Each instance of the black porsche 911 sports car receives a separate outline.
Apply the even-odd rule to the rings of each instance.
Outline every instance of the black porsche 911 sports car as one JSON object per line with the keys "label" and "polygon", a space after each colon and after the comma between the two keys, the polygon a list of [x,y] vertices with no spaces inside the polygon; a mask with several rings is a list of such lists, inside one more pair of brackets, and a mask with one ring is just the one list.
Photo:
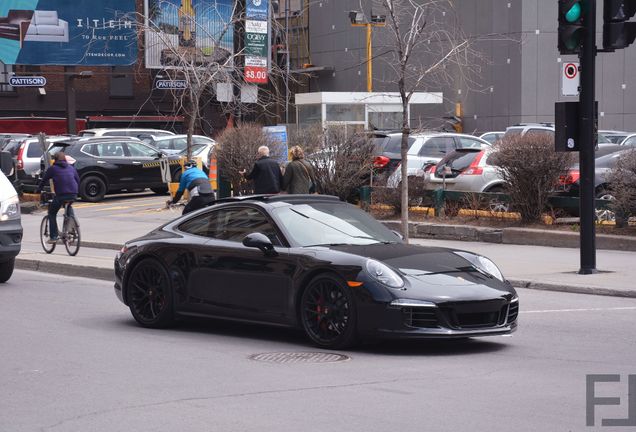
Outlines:
{"label": "black porsche 911 sports car", "polygon": [[167,327],[179,316],[206,316],[302,328],[313,343],[326,348],[345,348],[362,338],[445,338],[501,335],[516,331],[519,306],[518,295],[493,262],[482,256],[459,250],[408,245],[396,234],[361,210],[334,197],[315,195],[278,195],[230,198],[175,220],[125,245],[115,259],[115,292],[140,324],[147,327]]}

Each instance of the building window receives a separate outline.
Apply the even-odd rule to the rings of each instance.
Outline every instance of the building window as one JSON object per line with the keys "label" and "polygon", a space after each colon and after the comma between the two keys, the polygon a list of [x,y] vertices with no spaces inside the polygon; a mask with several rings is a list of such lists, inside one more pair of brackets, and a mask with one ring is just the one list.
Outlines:
{"label": "building window", "polygon": [[328,104],[326,111],[326,121],[333,121],[341,122],[352,121],[365,121],[365,106],[361,104],[357,105],[347,104]]}
{"label": "building window", "polygon": [[6,65],[0,61],[0,92],[14,92],[15,88],[9,85],[9,79],[13,72],[13,65]]}
{"label": "building window", "polygon": [[320,124],[322,120],[321,107],[320,103],[313,105],[297,105],[298,113],[298,123],[302,125],[316,123]]}

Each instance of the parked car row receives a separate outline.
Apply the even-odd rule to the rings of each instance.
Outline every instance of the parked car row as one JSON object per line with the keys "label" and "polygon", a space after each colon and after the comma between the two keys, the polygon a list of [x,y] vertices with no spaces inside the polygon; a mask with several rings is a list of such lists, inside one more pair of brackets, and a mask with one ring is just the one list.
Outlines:
{"label": "parked car row", "polygon": [[[468,135],[449,133],[430,133],[409,136],[408,167],[409,178],[422,178],[425,189],[432,190],[440,188],[451,191],[485,193],[500,193],[505,192],[506,183],[494,160],[496,154],[490,144],[483,139]],[[596,168],[595,187],[597,199],[609,199],[607,179],[607,174],[615,165],[619,157],[627,151],[636,148],[636,134],[630,134],[617,131],[599,131],[599,145],[596,151]],[[546,124],[522,124],[509,127],[505,132],[494,132],[481,135],[491,140],[518,135],[520,136],[554,134],[554,125]],[[577,164],[562,176],[555,192],[561,195],[574,197],[579,195],[579,170]],[[395,157],[394,169],[388,178],[387,186],[394,188],[399,187],[401,180],[400,158]],[[613,143],[605,137],[624,134],[621,144]],[[394,142],[400,143],[401,133],[387,135]],[[500,202],[495,206],[503,210]]]}
{"label": "parked car row", "polygon": [[[161,169],[162,165],[169,168],[172,181],[178,181],[181,173],[180,159],[187,153],[186,135],[177,135],[167,131],[143,129],[93,129],[80,132],[80,136],[47,136],[48,151],[51,156],[60,151],[65,152],[70,163],[74,164],[80,176],[80,187],[79,194],[82,199],[91,202],[101,201],[106,194],[125,191],[136,192],[149,188],[156,193],[167,193],[167,187],[163,180]],[[38,137],[26,134],[14,134],[2,138],[3,150],[10,153],[14,161],[13,180],[18,180],[24,192],[35,192],[45,166],[44,151]],[[208,170],[210,153],[215,144],[214,140],[203,136],[194,136],[192,151],[193,157],[202,157],[204,170]],[[139,139],[152,137],[152,142],[169,142],[168,148],[163,150]]]}

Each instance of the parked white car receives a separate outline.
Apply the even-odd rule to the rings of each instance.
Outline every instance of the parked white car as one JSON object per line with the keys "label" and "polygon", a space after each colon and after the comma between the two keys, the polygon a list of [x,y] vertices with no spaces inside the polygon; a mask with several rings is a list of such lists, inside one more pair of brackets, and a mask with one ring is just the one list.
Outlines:
{"label": "parked white car", "polygon": [[173,132],[159,129],[141,128],[96,128],[92,129],[88,129],[78,132],[79,137],[110,137],[114,136],[127,137],[133,137],[138,138],[144,135],[151,135],[158,136],[175,135]]}
{"label": "parked white car", "polygon": [[[407,168],[409,177],[414,176],[423,176],[424,170],[428,167],[435,164],[448,154],[457,149],[463,149],[467,148],[480,149],[490,147],[490,143],[480,138],[467,134],[436,132],[429,132],[421,134],[415,134],[411,136],[414,140],[408,151],[408,163]],[[393,188],[398,187],[402,179],[401,168],[399,164],[389,178],[386,186]]]}

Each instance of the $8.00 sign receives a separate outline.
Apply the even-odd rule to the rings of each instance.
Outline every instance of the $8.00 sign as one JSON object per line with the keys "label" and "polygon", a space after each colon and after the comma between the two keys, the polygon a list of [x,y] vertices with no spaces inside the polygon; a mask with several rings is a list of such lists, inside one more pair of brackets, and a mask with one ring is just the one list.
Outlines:
{"label": "$8.00 sign", "polygon": [[253,83],[266,84],[268,81],[267,72],[267,68],[265,67],[249,66],[245,66],[244,71],[244,77],[246,82]]}

